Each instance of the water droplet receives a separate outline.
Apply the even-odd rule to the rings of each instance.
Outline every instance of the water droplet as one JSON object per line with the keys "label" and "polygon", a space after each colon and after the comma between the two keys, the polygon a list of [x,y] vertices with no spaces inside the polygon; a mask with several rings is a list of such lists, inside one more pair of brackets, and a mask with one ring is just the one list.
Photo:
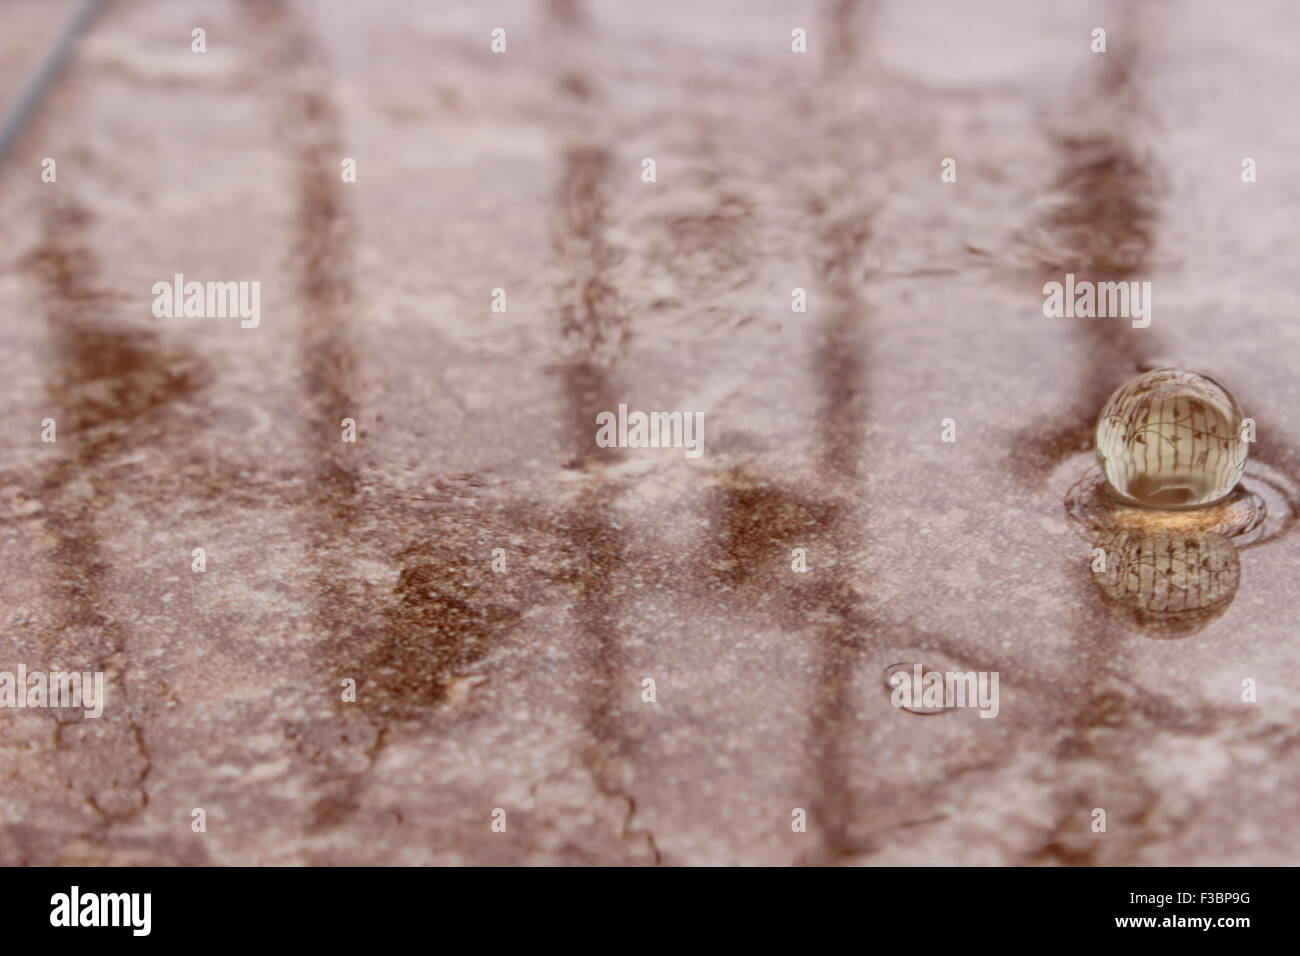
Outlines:
{"label": "water droplet", "polygon": [[[922,678],[931,673],[931,669],[921,665],[919,672],[915,670],[916,664],[909,662],[893,663],[886,667],[883,674],[885,687],[891,694],[898,685],[896,681],[908,681],[915,685],[915,676],[918,672]],[[914,703],[899,708],[904,711],[916,715],[927,716],[945,713],[950,709],[945,706],[925,706],[921,701],[921,688],[915,687],[911,696]]]}
{"label": "water droplet", "polygon": [[1249,444],[1242,437],[1242,414],[1230,393],[1211,378],[1191,371],[1165,368],[1145,373],[1127,382],[1106,401],[1096,426],[1096,445],[1099,461],[1109,487],[1124,501],[1151,508],[1178,509],[1203,507],[1221,501],[1236,487],[1245,467]]}

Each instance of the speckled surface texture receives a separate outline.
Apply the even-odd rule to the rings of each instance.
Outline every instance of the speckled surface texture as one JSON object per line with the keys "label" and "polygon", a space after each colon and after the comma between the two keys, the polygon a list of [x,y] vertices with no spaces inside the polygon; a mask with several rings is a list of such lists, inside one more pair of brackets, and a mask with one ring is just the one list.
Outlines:
{"label": "speckled surface texture", "polygon": [[[1290,514],[1300,459],[1295,211],[1300,200],[1297,11],[1288,3],[1216,4],[837,2],[267,3],[120,1],[92,23],[66,73],[0,167],[0,354],[6,371],[0,433],[0,670],[100,670],[108,682],[104,716],[0,708],[0,864],[1275,864],[1300,862],[1300,592]],[[1089,570],[1095,536],[1122,549],[1182,536],[1183,526],[1086,526],[1092,423],[1109,392],[1144,367],[1200,368],[1228,386],[1260,429],[1242,489],[1270,510],[1249,541],[1199,529],[1185,547],[1214,574],[1205,614],[1163,629],[1115,603],[1122,588]],[[1000,673],[999,716],[958,709],[925,717],[892,707],[884,673],[896,663]],[[1044,317],[1041,283],[1064,272],[1153,282],[1153,323]],[[619,406],[704,412],[704,453],[596,447],[595,414]],[[152,283],[187,279],[261,282],[261,322],[152,317]],[[0,76],[6,97],[70,5],[17,3],[0,8]],[[492,28],[507,28],[507,53],[489,52]],[[808,53],[791,53],[791,29],[808,30]],[[1242,157],[1257,159],[1259,182],[1241,182]],[[192,28],[206,28],[208,53],[190,52]],[[357,183],[340,181],[341,158],[357,159]],[[39,179],[44,156],[58,159],[57,183]],[[1096,26],[1109,30],[1106,54],[1089,50]],[[340,442],[341,419],[359,423],[356,444]],[[957,159],[957,183],[939,181],[944,157]]]}

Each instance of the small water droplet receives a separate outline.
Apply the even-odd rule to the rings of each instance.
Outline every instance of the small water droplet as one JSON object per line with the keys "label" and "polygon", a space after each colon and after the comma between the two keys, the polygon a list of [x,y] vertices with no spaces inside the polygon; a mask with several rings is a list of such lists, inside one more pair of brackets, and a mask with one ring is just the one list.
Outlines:
{"label": "small water droplet", "polygon": [[[885,668],[883,675],[884,684],[892,696],[900,680],[915,681],[916,665],[912,662],[901,662],[892,664]],[[914,715],[926,716],[946,713],[950,709],[944,706],[927,707],[916,703],[898,708]],[[911,696],[914,701],[921,696],[919,688],[914,688]],[[932,670],[921,665],[920,673],[922,678]],[[896,679],[895,675],[905,675]]]}
{"label": "small water droplet", "polygon": [[1236,487],[1245,467],[1249,446],[1242,436],[1242,414],[1230,393],[1210,377],[1186,370],[1166,368],[1147,372],[1130,380],[1111,395],[1102,410],[1096,426],[1096,447],[1100,465],[1110,488],[1126,502],[1150,508],[1179,509],[1204,507],[1222,500]]}

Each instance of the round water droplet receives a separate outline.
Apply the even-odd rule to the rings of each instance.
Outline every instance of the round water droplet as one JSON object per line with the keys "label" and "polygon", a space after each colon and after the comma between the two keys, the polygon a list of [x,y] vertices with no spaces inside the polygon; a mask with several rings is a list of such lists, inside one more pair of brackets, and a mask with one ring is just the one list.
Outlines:
{"label": "round water droplet", "polygon": [[1207,376],[1180,369],[1160,369],[1135,377],[1112,394],[1101,411],[1096,428],[1096,447],[1101,468],[1111,489],[1127,502],[1153,508],[1176,509],[1202,507],[1220,501],[1234,489],[1243,474],[1249,447],[1243,437],[1241,410],[1227,390]]}

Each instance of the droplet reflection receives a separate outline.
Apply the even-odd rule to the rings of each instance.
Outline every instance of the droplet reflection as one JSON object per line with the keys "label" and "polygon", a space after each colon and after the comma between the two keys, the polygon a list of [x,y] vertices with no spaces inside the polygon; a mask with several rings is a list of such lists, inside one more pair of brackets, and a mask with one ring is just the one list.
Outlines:
{"label": "droplet reflection", "polygon": [[1234,599],[1240,583],[1241,569],[1237,550],[1228,538],[1218,533],[1155,531],[1124,529],[1111,532],[1098,543],[1105,550],[1106,566],[1095,578],[1105,602],[1128,619],[1129,623],[1152,636],[1181,637],[1197,632],[1224,613]]}
{"label": "droplet reflection", "polygon": [[1252,461],[1251,470],[1228,496],[1214,505],[1198,509],[1165,511],[1132,505],[1118,499],[1097,467],[1092,468],[1070,488],[1065,501],[1067,517],[1093,549],[1087,567],[1104,605],[1127,626],[1155,638],[1183,638],[1201,631],[1228,610],[1241,582],[1241,550],[1269,541],[1293,525],[1298,500],[1295,485],[1284,475]]}

